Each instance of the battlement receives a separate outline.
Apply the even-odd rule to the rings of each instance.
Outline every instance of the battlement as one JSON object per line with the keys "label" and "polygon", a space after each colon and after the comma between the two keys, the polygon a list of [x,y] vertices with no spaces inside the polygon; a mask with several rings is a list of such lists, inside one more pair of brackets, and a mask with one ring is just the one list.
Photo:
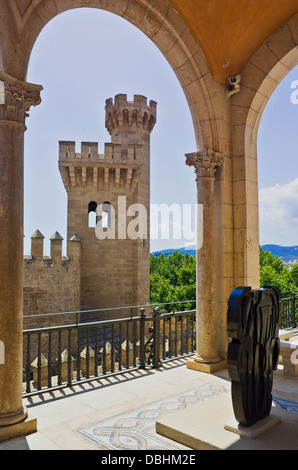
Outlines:
{"label": "battlement", "polygon": [[93,189],[104,188],[124,189],[133,192],[137,185],[140,178],[142,166],[143,148],[142,144],[129,144],[125,146],[120,143],[105,143],[105,155],[98,154],[98,143],[82,142],[81,147],[81,153],[75,153],[75,142],[63,141],[59,141],[59,168],[65,188],[68,191],[76,187],[92,187]]}
{"label": "battlement", "polygon": [[77,164],[81,163],[96,163],[100,166],[105,163],[141,162],[142,156],[142,144],[130,144],[126,147],[120,143],[105,143],[104,148],[104,154],[98,154],[98,143],[94,142],[81,142],[81,153],[76,153],[75,149],[76,145],[74,141],[59,141],[59,162],[68,162],[72,160]]}
{"label": "battlement", "polygon": [[[59,233],[56,231],[50,239],[51,245],[51,251],[50,256],[44,256],[44,235],[38,230],[31,236],[31,255],[24,256],[23,267],[23,300],[24,316],[30,316],[24,320],[26,328],[45,327],[45,320],[42,316],[37,320],[32,316],[49,313],[78,311],[80,307],[80,288],[81,266],[81,243],[79,237],[75,234],[69,238],[67,246],[67,256],[62,256],[62,245],[63,239]],[[71,321],[71,317],[69,319],[65,321]]]}
{"label": "battlement", "polygon": [[40,261],[45,261],[51,263],[60,261],[62,262],[79,261],[80,257],[80,249],[81,251],[80,240],[76,233],[68,240],[67,249],[67,256],[62,256],[62,247],[63,239],[61,235],[56,231],[50,239],[51,252],[50,256],[44,256],[44,235],[37,229],[31,237],[31,255],[24,256],[24,260],[28,265],[31,262],[39,260]]}
{"label": "battlement", "polygon": [[147,98],[141,95],[134,95],[134,101],[127,101],[127,94],[117,94],[114,100],[110,98],[106,100],[106,128],[111,135],[113,129],[124,127],[136,127],[147,131],[150,133],[153,129],[156,122],[157,104],[155,101],[151,100],[148,106]]}

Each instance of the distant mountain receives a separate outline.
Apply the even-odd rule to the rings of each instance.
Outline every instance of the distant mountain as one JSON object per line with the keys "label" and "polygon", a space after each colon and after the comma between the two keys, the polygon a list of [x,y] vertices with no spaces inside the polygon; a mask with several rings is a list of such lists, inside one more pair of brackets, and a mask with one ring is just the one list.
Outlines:
{"label": "distant mountain", "polygon": [[277,256],[282,259],[282,260],[287,262],[291,261],[298,260],[298,246],[283,246],[271,244],[266,244],[268,245],[262,245],[262,247],[265,251],[269,251],[272,255]]}
{"label": "distant mountain", "polygon": [[[275,256],[277,256],[286,262],[298,260],[298,246],[283,246],[271,244],[262,245],[263,250],[271,252]],[[177,251],[183,254],[187,253],[190,255],[196,255],[196,245],[189,245],[189,246],[173,249],[171,248],[150,253],[157,257],[163,254],[167,257],[175,251]]]}
{"label": "distant mountain", "polygon": [[161,255],[162,253],[166,257],[172,254],[173,254],[174,251],[177,251],[183,254],[187,253],[190,255],[196,255],[196,245],[188,245],[190,246],[180,248],[172,249],[167,249],[159,251],[154,252],[150,253],[157,257]]}

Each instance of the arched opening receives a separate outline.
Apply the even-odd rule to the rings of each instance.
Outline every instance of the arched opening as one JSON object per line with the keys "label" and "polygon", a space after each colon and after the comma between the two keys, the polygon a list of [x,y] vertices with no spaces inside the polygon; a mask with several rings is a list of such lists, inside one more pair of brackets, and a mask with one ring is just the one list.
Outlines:
{"label": "arched opening", "polygon": [[[235,116],[241,108],[241,113],[233,127],[234,167],[234,188],[237,198],[234,202],[234,267],[235,271],[234,278],[235,285],[249,285],[258,288],[260,284],[259,253],[260,240],[259,213],[258,174],[258,159],[262,157],[258,153],[258,133],[261,119],[266,106],[271,96],[285,77],[298,64],[298,48],[289,48],[289,52],[279,59],[271,53],[272,61],[271,68],[261,63],[259,58],[271,50],[265,42],[261,49],[252,59],[249,65],[244,71],[242,75],[243,84],[241,93],[233,99],[232,109]],[[280,30],[267,41],[272,45],[272,41],[278,45]],[[269,160],[266,169],[262,170],[263,175],[271,176],[270,169],[273,162]],[[287,98],[290,102],[293,89],[289,88]],[[246,92],[249,88],[250,99],[248,99]],[[284,159],[280,154],[276,161]],[[248,84],[253,84],[253,89],[248,87]]]}
{"label": "arched opening", "polygon": [[107,228],[111,228],[112,223],[111,216],[111,204],[107,201],[103,203],[102,208],[102,228],[107,229]]}
{"label": "arched opening", "polygon": [[92,201],[91,201],[88,206],[88,227],[91,228],[96,228],[97,222],[97,206],[96,202]]}
{"label": "arched opening", "polygon": [[298,108],[295,98],[295,81],[298,77],[298,65],[283,79],[270,97],[262,114],[258,134],[258,172],[260,203],[260,244],[281,244],[283,239],[285,245],[292,245],[297,239],[297,216],[295,212],[298,207],[296,196],[295,183],[298,172],[297,145],[297,130]]}
{"label": "arched opening", "polygon": [[[298,106],[296,97],[297,91],[298,66],[296,66],[282,79],[270,97],[263,111],[258,130],[258,173],[259,195],[259,223],[261,254],[260,265],[260,285],[271,284],[277,285],[282,291],[297,290],[298,286],[296,273],[298,257],[298,170],[297,147],[297,132]],[[279,258],[282,262],[274,261],[272,257],[263,252],[268,252]]]}
{"label": "arched opening", "polygon": [[[34,46],[29,63],[27,80],[34,83],[41,83],[44,88],[41,105],[30,112],[30,123],[25,139],[25,244],[29,242],[29,235],[35,231],[35,225],[42,226],[45,237],[53,232],[53,219],[59,233],[66,239],[66,196],[57,168],[52,163],[57,154],[57,140],[64,139],[79,142],[83,141],[100,142],[99,152],[103,152],[103,143],[109,141],[110,137],[105,130],[104,102],[107,98],[123,91],[132,99],[134,94],[141,94],[158,102],[158,123],[151,138],[151,203],[156,204],[180,203],[194,205],[196,198],[196,189],[193,173],[185,165],[184,154],[196,148],[196,141],[191,113],[181,86],[174,71],[151,40],[138,29],[114,14],[93,8],[80,8],[65,12],[51,20],[41,32]],[[169,247],[163,240],[159,246],[158,236],[153,233],[151,251]],[[172,240],[176,243],[170,247],[178,248],[185,245],[185,240]],[[40,214],[48,214],[41,224]],[[44,156],[40,160],[40,148]],[[38,190],[39,198],[33,197]],[[179,174],[179,185],[175,184]],[[132,120],[137,121],[135,114]],[[96,82],[97,76],[100,88]],[[152,125],[149,119],[148,126]]]}

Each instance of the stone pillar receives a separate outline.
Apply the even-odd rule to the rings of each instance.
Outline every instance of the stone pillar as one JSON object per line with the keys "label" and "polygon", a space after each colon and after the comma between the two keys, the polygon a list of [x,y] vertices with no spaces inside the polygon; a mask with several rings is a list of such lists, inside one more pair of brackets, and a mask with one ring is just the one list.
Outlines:
{"label": "stone pillar", "polygon": [[42,260],[43,259],[44,251],[44,235],[38,230],[37,229],[31,237],[31,253],[32,257],[38,260]]}
{"label": "stone pillar", "polygon": [[79,236],[75,233],[69,238],[67,248],[67,254],[69,258],[79,264],[80,264],[81,256],[81,242]]}
{"label": "stone pillar", "polygon": [[51,258],[57,260],[61,260],[62,258],[62,245],[63,239],[61,235],[56,231],[50,239],[51,243]]}
{"label": "stone pillar", "polygon": [[0,341],[4,344],[5,354],[5,363],[0,365],[0,440],[4,440],[33,432],[27,417],[27,412],[22,403],[22,382],[23,306],[23,202],[24,196],[23,179],[24,144],[25,120],[29,108],[40,103],[40,94],[42,87],[23,82],[0,71],[0,250],[1,254],[0,273],[1,286],[0,291]]}
{"label": "stone pillar", "polygon": [[[222,166],[223,162],[223,155],[208,149],[191,154],[186,154],[186,164],[195,168],[197,187],[197,196],[198,212],[203,205],[203,220],[199,221],[199,213],[197,230],[203,230],[203,235],[202,246],[197,246],[196,256],[197,272],[196,288],[197,292],[196,325],[196,353],[192,360],[188,361],[188,367],[205,372],[211,373],[224,367],[225,365],[219,356],[217,335],[218,323],[216,285],[217,276],[216,271],[216,229],[215,206],[214,192],[215,172],[218,167]],[[202,227],[198,224],[202,223]]]}

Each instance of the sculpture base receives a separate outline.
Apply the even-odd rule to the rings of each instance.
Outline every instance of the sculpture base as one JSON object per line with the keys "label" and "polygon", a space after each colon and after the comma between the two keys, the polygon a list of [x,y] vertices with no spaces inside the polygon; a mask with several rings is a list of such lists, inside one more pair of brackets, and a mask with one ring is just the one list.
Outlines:
{"label": "sculpture base", "polygon": [[[298,450],[298,414],[290,412],[277,407],[272,407],[271,413],[267,419],[261,421],[251,427],[246,429],[247,433],[251,432],[250,436],[235,432],[239,426],[233,426],[234,414],[231,396],[229,392],[214,398],[207,399],[203,402],[189,406],[185,410],[173,413],[165,418],[160,420],[156,424],[156,431],[157,433],[182,444],[192,449],[199,450]],[[231,426],[232,431],[226,429],[226,425]],[[257,426],[259,428],[256,434]]]}
{"label": "sculpture base", "polygon": [[211,374],[227,368],[227,362],[226,360],[222,360],[218,362],[212,363],[197,362],[194,358],[191,358],[187,360],[187,368],[201,372],[203,372]]}
{"label": "sculpture base", "polygon": [[6,426],[0,426],[0,442],[3,442],[20,437],[26,436],[31,434],[37,432],[37,419],[29,417],[25,420],[12,425]]}
{"label": "sculpture base", "polygon": [[253,439],[269,429],[274,426],[281,421],[281,417],[274,414],[270,414],[269,416],[248,427],[239,424],[236,419],[234,419],[225,424],[224,428],[229,431],[233,432],[241,436],[248,438]]}

